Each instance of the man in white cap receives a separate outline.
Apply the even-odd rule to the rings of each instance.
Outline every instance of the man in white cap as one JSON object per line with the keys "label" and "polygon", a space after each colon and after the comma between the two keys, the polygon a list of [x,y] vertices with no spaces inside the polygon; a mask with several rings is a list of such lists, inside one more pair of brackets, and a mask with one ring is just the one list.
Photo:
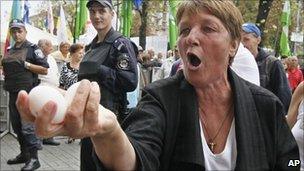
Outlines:
{"label": "man in white cap", "polygon": [[258,65],[260,77],[260,85],[274,93],[281,101],[283,103],[286,113],[287,113],[289,106],[291,98],[291,92],[285,72],[284,68],[282,64],[278,59],[271,55],[266,53],[263,49],[259,47],[261,40],[261,33],[259,28],[253,23],[246,23],[242,25],[242,42],[247,49],[253,54]]}

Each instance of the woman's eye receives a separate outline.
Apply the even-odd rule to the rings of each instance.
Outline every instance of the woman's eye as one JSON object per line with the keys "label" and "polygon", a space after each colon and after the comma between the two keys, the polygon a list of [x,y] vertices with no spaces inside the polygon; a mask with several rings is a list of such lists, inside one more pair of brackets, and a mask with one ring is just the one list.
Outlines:
{"label": "woman's eye", "polygon": [[190,31],[190,28],[184,28],[186,29],[181,29],[179,33],[179,35],[188,35]]}
{"label": "woman's eye", "polygon": [[206,27],[208,26],[204,27],[203,26],[203,31],[206,33],[210,33],[215,31],[215,29],[211,27]]}

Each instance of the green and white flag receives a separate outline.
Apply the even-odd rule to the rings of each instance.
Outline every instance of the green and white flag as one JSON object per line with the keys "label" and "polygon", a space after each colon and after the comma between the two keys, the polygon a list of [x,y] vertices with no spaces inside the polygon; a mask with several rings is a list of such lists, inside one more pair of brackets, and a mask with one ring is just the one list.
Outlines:
{"label": "green and white flag", "polygon": [[74,37],[74,42],[79,39],[79,36],[85,33],[86,23],[88,19],[87,13],[86,3],[87,5],[87,0],[77,0],[76,3],[76,18],[75,22]]}
{"label": "green and white flag", "polygon": [[132,0],[123,0],[121,15],[121,23],[122,23],[120,27],[120,32],[126,37],[130,37],[131,33],[132,17],[132,11],[133,5]]}
{"label": "green and white flag", "polygon": [[170,49],[174,49],[175,44],[176,46],[176,42],[178,35],[178,29],[176,23],[176,15],[177,9],[176,11],[178,3],[177,0],[169,0],[169,9],[170,7],[169,14],[169,43]]}
{"label": "green and white flag", "polygon": [[288,56],[290,55],[289,40],[288,41],[289,25],[291,24],[290,15],[290,2],[289,0],[285,0],[285,1],[281,18],[282,31],[280,39],[280,55],[283,56]]}
{"label": "green and white flag", "polygon": [[[10,20],[9,22],[14,19],[21,19],[22,21],[22,16],[21,12],[22,8],[21,1],[19,0],[13,0],[13,2],[10,16]],[[4,54],[8,53],[7,52],[7,49],[8,47],[13,45],[15,43],[10,34],[10,30],[8,27],[7,31],[7,35],[4,48]],[[3,34],[2,32],[1,34]]]}

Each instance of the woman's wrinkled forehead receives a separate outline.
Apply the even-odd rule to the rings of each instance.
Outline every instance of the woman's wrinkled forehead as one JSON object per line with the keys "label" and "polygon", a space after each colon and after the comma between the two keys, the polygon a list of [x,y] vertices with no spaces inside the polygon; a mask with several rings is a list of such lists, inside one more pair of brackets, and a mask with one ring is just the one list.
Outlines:
{"label": "woman's wrinkled forehead", "polygon": [[219,19],[231,35],[233,40],[240,40],[241,36],[241,26],[243,22],[242,16],[240,12],[233,2],[229,0],[221,0],[223,1],[217,0],[192,0],[190,1],[182,1],[179,5],[176,16],[177,23],[178,25],[181,20],[181,18],[185,15],[193,15],[198,14],[202,12],[208,13],[210,15],[214,16]]}
{"label": "woman's wrinkled forehead", "polygon": [[199,14],[203,13],[215,16],[206,8],[195,8],[197,9],[193,9],[185,10],[181,16],[179,21],[176,23],[178,23],[178,25],[181,20],[183,16],[187,16],[190,17],[190,21],[191,19],[191,18],[198,15]]}
{"label": "woman's wrinkled forehead", "polygon": [[200,13],[204,11],[210,13],[211,15],[210,10],[209,10],[204,6],[199,5],[194,2],[184,2],[186,3],[182,3],[178,10],[176,15],[177,23],[178,25],[180,21],[183,16],[192,16]]}

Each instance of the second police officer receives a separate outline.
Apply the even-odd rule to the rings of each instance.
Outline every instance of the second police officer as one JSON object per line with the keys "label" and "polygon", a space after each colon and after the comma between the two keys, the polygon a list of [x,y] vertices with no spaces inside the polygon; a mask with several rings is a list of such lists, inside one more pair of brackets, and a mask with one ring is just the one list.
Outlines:
{"label": "second police officer", "polygon": [[[92,24],[97,31],[97,35],[93,40],[86,48],[86,53],[80,65],[79,74],[79,80],[84,79],[88,79],[91,81],[95,81],[99,84],[101,95],[100,104],[114,112],[121,123],[123,119],[126,111],[127,101],[126,93],[132,91],[136,88],[138,79],[137,76],[137,63],[135,51],[137,50],[136,46],[129,40],[125,38],[118,32],[113,29],[111,24],[114,14],[112,2],[111,0],[89,0],[87,7],[89,10],[90,17]],[[92,144],[89,138],[83,138],[81,144],[81,170],[95,170],[97,169],[93,161],[92,152]]]}
{"label": "second police officer", "polygon": [[26,38],[27,32],[24,24],[22,20],[17,19],[13,19],[10,23],[9,27],[10,29],[10,33],[15,42],[13,46],[9,48],[7,53],[4,56],[2,63],[5,77],[4,84],[4,89],[9,92],[9,114],[12,125],[14,131],[17,135],[17,139],[20,146],[21,153],[14,158],[7,161],[7,164],[13,164],[26,163],[24,167],[20,170],[34,170],[40,167],[40,164],[38,158],[38,152],[41,148],[41,142],[36,136],[34,130],[34,126],[30,123],[22,122],[20,115],[16,107],[16,103],[17,95],[20,90],[24,90],[28,92],[34,87],[39,84],[38,74],[46,75],[48,71],[47,70],[48,66],[47,59],[43,57],[42,51],[34,44],[29,42]]}

